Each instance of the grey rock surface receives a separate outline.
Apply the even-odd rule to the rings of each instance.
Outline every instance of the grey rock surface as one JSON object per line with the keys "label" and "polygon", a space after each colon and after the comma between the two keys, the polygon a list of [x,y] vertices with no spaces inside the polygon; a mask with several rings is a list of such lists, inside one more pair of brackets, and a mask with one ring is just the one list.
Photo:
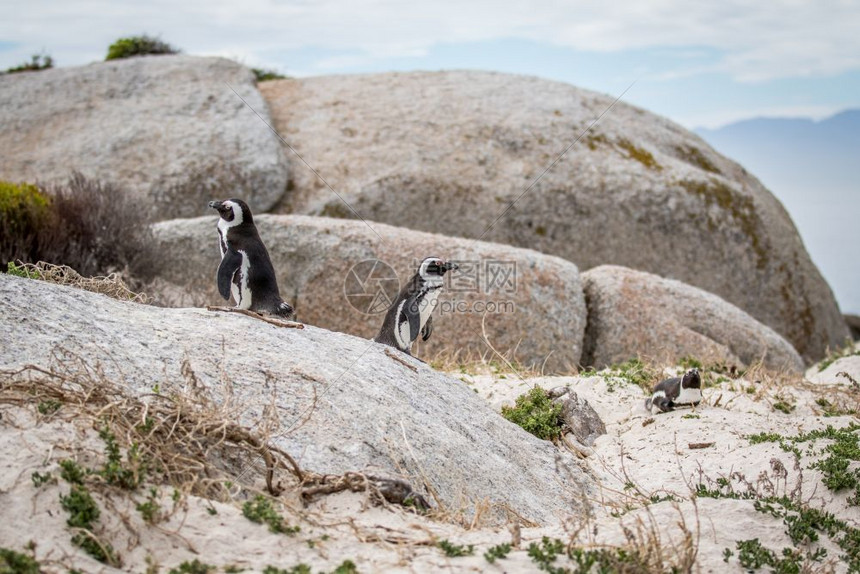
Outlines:
{"label": "grey rock surface", "polygon": [[860,316],[851,314],[845,314],[844,317],[850,331],[850,335],[854,341],[860,341]]}
{"label": "grey rock surface", "polygon": [[[492,73],[466,71],[337,76],[261,83],[260,90],[270,106],[278,131],[363,218],[403,227],[520,246],[563,257],[583,270],[604,264],[616,264],[680,280],[718,295],[785,336],[809,362],[823,356],[826,348],[841,344],[848,333],[832,292],[813,263],[784,207],[757,179],[683,127],[620,101],[611,107],[614,98],[543,79]],[[317,176],[290,155],[291,189],[278,211],[356,218]],[[607,113],[585,134],[585,130],[603,113]]]}
{"label": "grey rock surface", "polygon": [[[585,327],[585,304],[577,266],[560,258],[510,246],[445,237],[371,222],[304,216],[263,214],[254,218],[277,274],[282,297],[295,307],[299,320],[324,328],[370,338],[377,334],[389,303],[427,255],[459,261],[461,269],[446,275],[447,283],[433,317],[434,331],[427,343],[416,342],[412,353],[429,362],[440,353],[465,359],[483,356],[496,360],[483,338],[485,332],[495,350],[504,354],[514,349],[513,358],[549,372],[567,371],[579,364]],[[217,245],[216,216],[161,222],[153,227],[163,258],[160,281],[146,290],[165,304],[175,306],[225,304],[216,291],[215,274],[221,259]],[[372,271],[366,262],[376,259],[386,262]],[[395,276],[393,286],[384,279]]]}
{"label": "grey rock surface", "polygon": [[572,391],[564,396],[562,403],[562,417],[566,426],[579,442],[587,446],[591,446],[597,437],[606,433],[606,426],[589,402]]}
{"label": "grey rock surface", "polygon": [[580,512],[593,485],[571,456],[505,420],[462,382],[444,375],[411,358],[404,363],[390,358],[381,344],[308,326],[303,330],[277,327],[243,315],[194,309],[167,309],[119,301],[85,291],[0,274],[0,368],[9,369],[29,363],[49,367],[58,349],[77,356],[131,390],[147,393],[158,383],[163,393],[182,392],[181,364],[186,360],[209,393],[241,408],[240,420],[248,425],[259,421],[265,409],[275,408],[285,434],[276,435],[275,444],[289,452],[308,470],[335,473],[361,469],[406,478],[430,500],[424,481],[432,487],[448,509],[459,509],[484,499],[506,506],[533,522],[545,523]]}
{"label": "grey rock surface", "polygon": [[662,278],[652,274],[616,266],[607,265],[588,270],[582,275],[588,310],[588,317],[582,363],[599,369],[639,356],[660,361],[676,361],[686,356],[708,361],[718,361],[728,365],[752,365],[759,362],[771,369],[803,372],[804,362],[791,344],[773,330],[718,296],[674,280]]}
{"label": "grey rock surface", "polygon": [[267,105],[256,88],[252,72],[239,64],[225,59],[176,55],[140,57],[30,73],[0,75],[0,180],[49,182],[67,179],[72,170],[126,187],[159,203],[155,216],[161,219],[205,214],[206,200],[227,194],[241,196],[256,210],[269,210],[284,194],[287,183],[287,168],[280,141],[231,89],[235,89],[265,120],[270,121]]}

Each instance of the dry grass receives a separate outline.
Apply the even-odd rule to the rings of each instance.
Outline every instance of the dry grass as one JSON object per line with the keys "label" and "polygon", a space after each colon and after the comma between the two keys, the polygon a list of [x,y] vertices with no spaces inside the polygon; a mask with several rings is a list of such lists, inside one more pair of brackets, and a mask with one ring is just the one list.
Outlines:
{"label": "dry grass", "polygon": [[94,428],[107,428],[126,449],[135,445],[154,482],[168,485],[185,495],[191,494],[226,503],[264,490],[272,496],[283,495],[301,504],[323,495],[346,491],[366,492],[374,502],[399,504],[421,508],[429,506],[405,481],[353,472],[336,475],[324,475],[302,469],[290,455],[273,444],[272,439],[282,433],[275,409],[263,409],[264,415],[252,428],[238,423],[243,407],[226,400],[217,402],[202,385],[188,363],[182,364],[183,392],[136,395],[106,377],[98,366],[91,366],[78,356],[62,351],[56,353],[58,367],[46,368],[31,365],[15,371],[0,371],[0,404],[34,408],[41,404],[61,405],[55,416],[90,421]]}
{"label": "dry grass", "polygon": [[152,303],[152,298],[143,293],[136,293],[130,289],[123,279],[122,274],[114,272],[106,276],[84,277],[70,267],[63,265],[55,265],[41,261],[37,263],[27,263],[17,262],[16,267],[24,272],[31,278],[42,280],[52,283],[74,287],[88,291],[106,295],[115,299],[147,304]]}

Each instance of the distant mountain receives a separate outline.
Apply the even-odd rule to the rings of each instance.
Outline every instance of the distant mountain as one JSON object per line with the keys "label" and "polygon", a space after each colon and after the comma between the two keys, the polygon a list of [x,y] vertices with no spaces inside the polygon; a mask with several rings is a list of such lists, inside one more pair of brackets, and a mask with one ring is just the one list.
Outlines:
{"label": "distant mountain", "polygon": [[847,110],[820,121],[803,118],[754,118],[733,123],[717,129],[695,129],[697,133],[723,154],[739,162],[765,184],[783,203],[795,222],[813,259],[831,285],[844,312],[860,313],[860,257],[857,252],[860,245],[860,110]]}

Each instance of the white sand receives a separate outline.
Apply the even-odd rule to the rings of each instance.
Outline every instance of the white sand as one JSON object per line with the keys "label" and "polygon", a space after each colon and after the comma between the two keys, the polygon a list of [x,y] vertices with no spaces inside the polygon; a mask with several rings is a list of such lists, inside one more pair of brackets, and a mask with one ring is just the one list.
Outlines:
{"label": "white sand", "polygon": [[[33,540],[36,557],[47,572],[65,572],[74,567],[86,572],[145,571],[149,560],[165,572],[183,562],[195,559],[224,568],[231,565],[249,571],[262,571],[268,564],[287,569],[304,562],[315,571],[330,571],[349,558],[361,572],[515,572],[536,570],[524,547],[545,535],[575,540],[580,544],[622,544],[631,536],[655,532],[668,555],[681,545],[684,529],[690,532],[697,550],[696,572],[727,572],[722,556],[724,548],[735,549],[735,541],[756,538],[775,551],[791,545],[782,520],[754,510],[752,501],[690,497],[699,482],[716,489],[716,479],[726,478],[737,492],[752,488],[762,495],[797,495],[812,507],[824,508],[860,527],[860,514],[846,502],[847,494],[834,495],[821,484],[819,472],[806,467],[815,459],[805,455],[797,466],[792,455],[773,443],[751,445],[745,436],[763,431],[791,435],[831,425],[841,427],[858,420],[855,416],[824,417],[815,399],[828,395],[828,382],[783,384],[737,380],[704,390],[705,403],[695,410],[685,409],[653,416],[642,407],[645,396],[639,388],[619,383],[609,393],[604,376],[522,379],[510,375],[505,377],[454,375],[473,387],[497,409],[535,384],[548,388],[565,385],[589,401],[607,425],[607,434],[597,439],[583,462],[602,487],[593,500],[593,517],[560,516],[557,523],[521,530],[522,544],[506,558],[491,565],[481,556],[489,546],[513,540],[507,528],[472,528],[433,520],[398,509],[371,506],[362,493],[344,493],[323,498],[288,519],[302,528],[296,536],[273,534],[242,516],[240,504],[209,503],[191,495],[171,518],[155,527],[146,524],[126,495],[96,496],[102,510],[99,533],[109,540],[123,559],[119,571],[94,561],[70,543],[71,534],[58,498],[70,488],[62,481],[36,488],[30,479],[32,472],[56,471],[59,459],[74,458],[91,467],[99,464],[94,455],[104,449],[89,421],[63,419],[62,412],[47,420],[22,407],[0,406],[0,546],[21,551]],[[473,556],[448,558],[434,544],[440,539],[477,546]],[[824,535],[819,544],[829,551],[821,571],[845,571],[836,561],[839,551]],[[791,415],[775,411],[772,406],[780,398],[796,405]],[[642,498],[670,496],[676,498],[645,506]],[[161,506],[171,509],[170,491],[162,487]],[[713,443],[713,447],[690,449],[690,443]],[[136,502],[145,501],[147,488],[134,495]]]}

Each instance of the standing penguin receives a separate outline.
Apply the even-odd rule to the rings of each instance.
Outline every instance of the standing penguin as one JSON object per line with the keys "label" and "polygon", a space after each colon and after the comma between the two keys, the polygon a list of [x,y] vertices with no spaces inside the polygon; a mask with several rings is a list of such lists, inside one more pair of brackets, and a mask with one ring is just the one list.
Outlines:
{"label": "standing penguin", "polygon": [[238,309],[289,317],[293,312],[293,308],[281,299],[274,270],[268,253],[259,235],[250,210],[246,203],[238,198],[222,201],[211,201],[208,206],[217,210],[220,216],[217,226],[219,237],[219,245],[222,257],[217,273],[217,283],[219,292],[223,298],[229,300],[232,293]]}
{"label": "standing penguin", "polygon": [[657,406],[663,413],[673,410],[676,405],[697,405],[702,401],[701,384],[701,378],[697,368],[692,368],[685,373],[683,377],[678,377],[664,380],[657,384],[652,391],[652,396],[646,400],[645,406],[650,413],[653,406]]}
{"label": "standing penguin", "polygon": [[411,345],[420,335],[425,342],[432,334],[432,321],[431,314],[435,308],[443,285],[443,276],[449,270],[458,269],[457,265],[451,262],[446,262],[436,257],[427,257],[421,263],[417,272],[403,288],[387,312],[379,333],[373,340],[388,345],[410,354]]}

